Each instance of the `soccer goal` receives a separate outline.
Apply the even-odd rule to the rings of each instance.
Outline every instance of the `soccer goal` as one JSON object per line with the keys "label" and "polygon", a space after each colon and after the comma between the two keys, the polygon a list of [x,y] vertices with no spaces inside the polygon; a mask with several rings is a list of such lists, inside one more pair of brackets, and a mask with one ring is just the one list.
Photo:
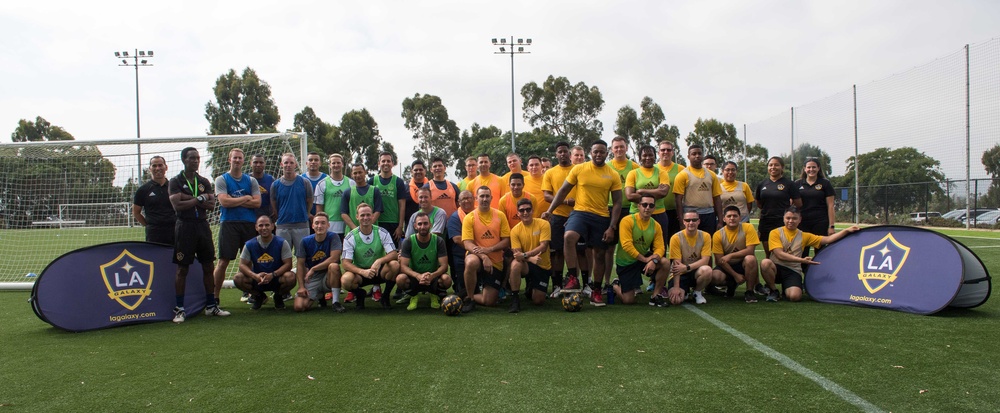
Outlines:
{"label": "soccer goal", "polygon": [[[168,167],[167,178],[175,176],[183,170],[179,152],[185,147],[195,147],[201,154],[200,174],[211,180],[228,170],[228,153],[233,148],[242,148],[247,157],[244,173],[250,173],[250,157],[256,154],[263,155],[267,163],[265,171],[276,176],[280,174],[280,154],[289,152],[298,154],[303,160],[307,151],[305,133],[274,133],[270,134],[224,135],[188,137],[13,143],[0,144],[0,249],[0,288],[30,288],[34,275],[42,272],[47,265],[61,255],[80,248],[115,241],[140,241],[144,239],[144,229],[137,224],[132,216],[132,200],[137,188],[150,179],[148,168],[150,160],[157,156],[164,158]],[[214,230],[218,227],[218,211],[209,218]]]}

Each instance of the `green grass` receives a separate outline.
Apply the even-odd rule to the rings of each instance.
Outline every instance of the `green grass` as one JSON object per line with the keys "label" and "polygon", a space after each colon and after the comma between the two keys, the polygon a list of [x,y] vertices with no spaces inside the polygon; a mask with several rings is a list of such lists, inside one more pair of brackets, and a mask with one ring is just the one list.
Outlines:
{"label": "green grass", "polygon": [[[369,301],[368,311],[336,314],[326,310],[300,314],[266,308],[254,313],[238,300],[238,291],[224,290],[223,305],[235,314],[225,319],[193,318],[183,324],[159,323],[72,334],[55,329],[35,317],[27,304],[28,292],[0,292],[0,313],[5,317],[0,339],[6,350],[0,375],[0,405],[18,411],[243,411],[247,410],[380,411],[566,411],[732,410],[837,412],[858,410],[840,398],[682,307],[610,306],[566,314],[553,299],[540,309],[529,305],[519,314],[507,314],[504,308],[481,308],[469,316],[447,317],[426,307],[410,313],[399,306],[385,313]],[[1000,380],[997,376],[1000,304],[996,298],[973,310],[946,310],[933,316],[811,302],[743,304],[742,300],[710,297],[705,312],[886,411],[996,411]],[[1000,257],[983,247],[1000,245],[996,240],[958,238],[975,251],[995,275],[1000,269]]]}

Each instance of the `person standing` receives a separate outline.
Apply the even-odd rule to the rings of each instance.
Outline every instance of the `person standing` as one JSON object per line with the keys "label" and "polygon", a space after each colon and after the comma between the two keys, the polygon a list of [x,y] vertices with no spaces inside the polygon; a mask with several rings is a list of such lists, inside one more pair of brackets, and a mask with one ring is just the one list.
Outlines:
{"label": "person standing", "polygon": [[541,213],[548,209],[549,204],[545,199],[542,189],[542,184],[544,177],[544,172],[542,167],[540,157],[533,155],[528,158],[527,165],[528,174],[524,175],[524,191],[534,196],[537,202],[534,208],[536,218],[540,217]]}
{"label": "person standing", "polygon": [[[552,233],[551,238],[552,262],[553,266],[552,279],[552,293],[550,297],[555,298],[560,295],[563,283],[564,253],[564,244],[565,224],[575,205],[576,188],[572,189],[558,205],[552,205],[556,193],[561,188],[567,177],[574,167],[571,161],[569,144],[565,142],[557,142],[555,149],[556,159],[558,164],[548,169],[544,174],[542,186],[545,201],[549,206],[545,211],[554,211],[548,219]],[[579,289],[579,283],[577,282],[573,289]]]}
{"label": "person standing", "polygon": [[[672,188],[677,175],[686,168],[673,161],[676,151],[676,145],[672,142],[664,140],[658,143],[658,151],[660,159],[658,165],[660,171],[667,174],[669,184]],[[681,227],[677,209],[675,197],[671,194],[664,198],[664,205],[668,223],[667,227],[664,228],[665,236],[669,238],[674,234],[680,231]]]}
{"label": "person standing", "polygon": [[694,211],[699,214],[700,225],[699,229],[711,235],[722,225],[721,188],[718,177],[711,171],[702,167],[703,146],[695,144],[688,147],[688,154],[689,166],[677,175],[672,188],[674,193],[678,214],[678,219],[682,219],[683,212]]}
{"label": "person standing", "polygon": [[444,160],[439,157],[435,157],[431,162],[432,179],[428,186],[431,191],[431,203],[435,206],[445,211],[446,216],[450,217],[458,208],[458,194],[461,192],[457,186],[446,179],[446,166]]}
{"label": "person standing", "polygon": [[213,272],[215,257],[215,250],[212,240],[212,232],[207,220],[209,213],[215,206],[215,198],[213,194],[211,182],[197,173],[200,166],[200,155],[194,147],[186,147],[181,152],[181,158],[185,169],[169,181],[169,198],[177,216],[177,222],[175,226],[175,244],[173,261],[177,266],[175,285],[176,303],[173,322],[182,323],[186,318],[184,303],[187,277],[190,266],[196,257],[202,268],[203,283],[206,295],[205,314],[209,316],[227,316],[231,313],[219,308],[215,301]]}
{"label": "person standing", "polygon": [[735,180],[738,167],[735,162],[729,161],[724,164],[722,176],[720,200],[724,209],[729,206],[734,206],[738,208],[741,216],[741,222],[749,222],[749,216],[752,209],[755,198],[747,183]]}
{"label": "person standing", "polygon": [[176,214],[169,198],[169,185],[166,177],[167,167],[165,160],[162,156],[155,156],[150,159],[149,172],[152,179],[138,188],[134,195],[132,210],[133,217],[139,225],[143,226],[145,231],[145,241],[173,246],[175,239]]}
{"label": "person standing", "polygon": [[270,192],[271,202],[276,211],[277,216],[276,227],[276,235],[288,241],[296,252],[300,246],[302,239],[309,235],[310,231],[311,212],[313,204],[313,188],[308,179],[296,173],[298,166],[295,156],[289,152],[282,156],[282,176],[272,184]]}
{"label": "person standing", "polygon": [[[800,179],[795,182],[801,199],[802,207],[802,221],[799,226],[802,231],[821,236],[833,235],[835,231],[834,189],[830,181],[825,178],[818,158],[807,158]],[[804,247],[802,257],[810,255],[810,247]]]}
{"label": "person standing", "polygon": [[329,231],[337,235],[342,243],[345,233],[345,222],[341,214],[341,204],[345,193],[349,192],[356,185],[355,181],[344,175],[344,167],[343,156],[335,153],[330,155],[328,159],[329,169],[329,175],[315,186],[313,197],[317,211],[325,212],[329,218]]}
{"label": "person standing", "polygon": [[[309,193],[314,193],[317,186],[320,182],[327,178],[328,175],[320,170],[321,164],[321,156],[315,152],[308,152],[306,159],[306,163],[307,171],[301,175],[304,178],[310,182],[312,191]],[[310,216],[314,215],[316,211],[321,210],[314,204],[313,208],[310,208],[309,212]]]}
{"label": "person standing", "polygon": [[478,174],[478,163],[476,157],[468,157],[465,161],[465,167],[467,175],[458,183],[458,187],[460,191],[471,190],[469,187]]}
{"label": "person standing", "polygon": [[255,222],[257,218],[255,211],[260,205],[261,196],[258,183],[252,176],[242,173],[245,157],[244,152],[239,148],[233,148],[229,154],[230,170],[216,178],[215,185],[215,195],[221,207],[218,248],[218,264],[214,271],[216,304],[219,304],[222,285],[225,280],[230,261],[236,259],[240,250],[246,242],[256,236]]}
{"label": "person standing", "polygon": [[[758,184],[754,194],[760,213],[760,217],[758,225],[758,235],[764,248],[765,258],[769,257],[769,236],[772,230],[784,225],[783,218],[786,211],[791,205],[801,209],[802,203],[797,187],[794,182],[784,176],[784,162],[782,158],[776,156],[770,158],[767,163],[768,177]],[[757,293],[766,293],[764,290]]]}
{"label": "person standing", "polygon": [[478,192],[478,188],[485,186],[490,188],[492,198],[491,208],[500,209],[499,202],[503,195],[510,191],[505,181],[500,176],[496,175],[491,172],[491,161],[488,154],[482,153],[477,158],[479,168],[477,177],[472,181],[470,190],[474,190]]}
{"label": "person standing", "polygon": [[271,206],[270,201],[270,189],[275,179],[271,174],[265,172],[266,164],[266,160],[264,156],[260,154],[253,154],[251,161],[251,175],[258,183],[259,189],[261,196],[261,205],[255,211],[256,216],[267,215],[272,216],[272,221],[276,219],[276,215]]}
{"label": "person standing", "polygon": [[392,170],[395,166],[393,154],[389,152],[382,152],[379,157],[379,173],[368,182],[380,192],[382,200],[382,210],[377,219],[377,225],[387,230],[391,235],[391,240],[395,245],[404,235],[406,199],[408,195],[407,189],[403,179],[393,174]]}

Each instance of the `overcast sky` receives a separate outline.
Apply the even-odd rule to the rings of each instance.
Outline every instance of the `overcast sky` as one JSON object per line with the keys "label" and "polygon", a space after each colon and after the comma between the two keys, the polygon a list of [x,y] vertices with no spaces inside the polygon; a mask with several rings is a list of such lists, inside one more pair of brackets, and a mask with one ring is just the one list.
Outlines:
{"label": "overcast sky", "polygon": [[[532,38],[531,54],[515,56],[516,88],[531,80],[540,83],[550,74],[599,87],[604,97],[604,136],[611,138],[617,110],[624,105],[636,107],[645,95],[662,105],[668,123],[677,125],[685,137],[698,117],[716,119],[742,126],[778,116],[792,107],[817,101],[958,52],[968,43],[985,43],[999,34],[1000,1],[817,1],[813,2],[681,1],[507,1],[503,2],[443,1],[222,2],[208,1],[138,2],[6,2],[0,13],[0,75],[4,80],[0,97],[0,141],[7,142],[19,119],[42,117],[72,133],[79,140],[135,137],[135,72],[114,58],[114,51],[154,50],[153,66],[138,71],[143,137],[195,136],[207,133],[204,105],[211,100],[215,80],[230,69],[253,68],[270,86],[281,115],[280,130],[291,128],[295,113],[310,105],[323,120],[335,124],[348,110],[367,108],[406,162],[411,158],[410,134],[403,126],[400,101],[416,93],[438,95],[462,130],[476,122],[510,130],[510,56],[495,55],[490,38],[509,36]],[[517,131],[530,129],[521,116],[521,96],[517,96]],[[788,149],[769,146],[773,155]],[[836,155],[833,163],[843,165],[843,156]]]}

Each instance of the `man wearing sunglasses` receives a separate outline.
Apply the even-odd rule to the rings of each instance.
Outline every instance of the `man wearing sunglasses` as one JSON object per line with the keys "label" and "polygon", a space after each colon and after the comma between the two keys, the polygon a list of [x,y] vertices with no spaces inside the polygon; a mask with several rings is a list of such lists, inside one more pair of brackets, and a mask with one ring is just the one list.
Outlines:
{"label": "man wearing sunglasses", "polygon": [[551,238],[550,224],[545,220],[533,218],[533,203],[528,199],[520,199],[517,204],[517,209],[521,221],[511,229],[510,236],[513,259],[510,272],[510,284],[512,291],[512,301],[509,312],[516,313],[520,311],[520,298],[519,294],[522,276],[526,281],[526,290],[528,298],[536,305],[542,305],[545,300],[551,269],[549,246]]}
{"label": "man wearing sunglasses", "polygon": [[683,302],[688,291],[693,289],[693,295],[696,304],[702,305],[707,302],[703,294],[704,289],[711,282],[712,269],[709,264],[711,257],[711,238],[708,233],[698,229],[700,221],[699,214],[694,210],[685,212],[681,219],[685,229],[671,237],[669,245],[669,257],[671,264],[672,286],[669,290],[668,294],[671,304],[677,305]]}
{"label": "man wearing sunglasses", "polygon": [[668,274],[667,267],[663,261],[665,250],[662,233],[662,226],[651,218],[656,205],[656,200],[652,195],[641,196],[635,204],[639,211],[627,216],[622,220],[619,230],[619,243],[616,249],[617,278],[612,283],[614,291],[622,304],[634,304],[636,300],[636,292],[642,285],[642,276],[646,275],[655,281],[654,293],[649,302],[651,306],[666,307],[667,303],[660,294]]}

